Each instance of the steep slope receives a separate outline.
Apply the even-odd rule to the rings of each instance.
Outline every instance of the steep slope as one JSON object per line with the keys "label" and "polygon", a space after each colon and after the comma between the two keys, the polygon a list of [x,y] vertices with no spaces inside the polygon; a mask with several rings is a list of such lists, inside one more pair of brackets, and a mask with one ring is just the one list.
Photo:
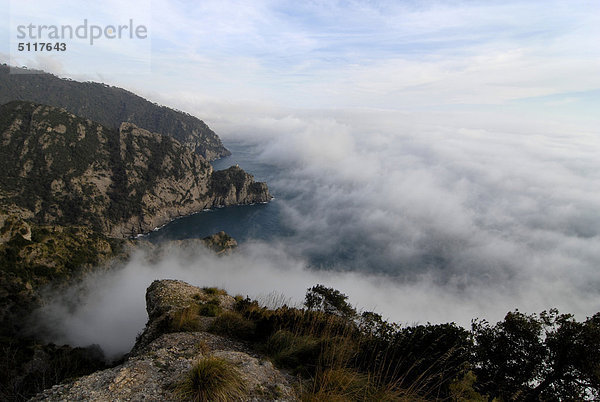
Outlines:
{"label": "steep slope", "polygon": [[[93,82],[79,82],[60,78],[51,74],[40,72],[36,74],[11,74],[9,65],[0,65],[0,105],[15,100],[36,102],[66,109],[75,114],[98,122],[110,128],[118,129],[122,122],[130,122],[149,131],[171,136],[208,160],[213,160],[230,154],[216,134],[202,121],[188,114],[149,102],[141,97],[123,89]],[[27,70],[15,69],[19,72],[27,72]]]}
{"label": "steep slope", "polygon": [[[32,399],[52,401],[73,400],[103,401],[108,400],[144,400],[157,401],[206,400],[202,398],[183,398],[178,394],[179,384],[185,381],[193,366],[199,362],[219,362],[237,373],[242,384],[243,391],[236,397],[209,398],[208,400],[294,401],[298,399],[292,387],[294,378],[274,367],[273,364],[254,352],[244,343],[232,338],[209,333],[207,329],[218,318],[207,316],[203,317],[203,323],[196,331],[177,330],[173,326],[183,312],[190,308],[210,304],[216,307],[225,314],[231,314],[235,303],[234,298],[215,288],[199,288],[177,280],[153,281],[146,294],[146,301],[149,320],[144,332],[138,339],[135,348],[123,364],[79,378],[71,382],[55,386]],[[213,375],[209,381],[199,383],[198,387],[210,395],[209,390],[221,391],[229,385]]]}
{"label": "steep slope", "polygon": [[6,364],[0,364],[0,400],[26,400],[45,389],[68,379],[85,375],[108,367],[103,351],[96,345],[83,348],[47,344],[38,337],[45,332],[45,328],[35,325],[33,330],[30,324],[38,322],[43,313],[34,311],[45,303],[49,284],[55,291],[67,288],[85,278],[86,274],[93,271],[118,269],[136,250],[142,251],[152,259],[156,259],[173,248],[195,250],[205,247],[220,255],[230,253],[237,245],[235,240],[223,232],[201,239],[191,239],[162,243],[158,245],[142,240],[128,241],[108,238],[88,228],[82,227],[40,226],[6,215],[0,211],[0,302],[0,361]]}
{"label": "steep slope", "polygon": [[130,123],[123,123],[117,131],[57,108],[26,102],[11,102],[0,107],[0,154],[4,155],[0,162],[0,205],[9,213],[42,225],[54,224],[88,226],[110,237],[126,237],[148,231],[176,217],[216,206],[266,202],[271,199],[266,184],[254,182],[253,177],[238,167],[233,167],[221,173],[215,172],[206,160],[172,138],[141,129]]}

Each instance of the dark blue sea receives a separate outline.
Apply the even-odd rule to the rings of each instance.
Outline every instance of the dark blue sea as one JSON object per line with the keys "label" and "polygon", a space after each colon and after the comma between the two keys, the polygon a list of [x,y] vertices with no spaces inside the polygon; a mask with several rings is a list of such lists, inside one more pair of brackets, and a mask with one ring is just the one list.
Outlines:
{"label": "dark blue sea", "polygon": [[236,164],[249,173],[254,175],[255,180],[267,182],[271,193],[275,197],[270,203],[220,208],[213,209],[177,219],[158,230],[150,233],[146,237],[149,241],[156,242],[194,238],[201,238],[224,230],[241,244],[250,239],[268,241],[274,238],[282,239],[293,235],[294,231],[290,228],[285,227],[281,220],[281,205],[288,195],[281,188],[277,188],[275,179],[279,173],[277,167],[259,162],[256,157],[258,150],[254,147],[239,143],[231,142],[226,144],[232,155],[213,162],[213,166],[215,170],[225,169]]}

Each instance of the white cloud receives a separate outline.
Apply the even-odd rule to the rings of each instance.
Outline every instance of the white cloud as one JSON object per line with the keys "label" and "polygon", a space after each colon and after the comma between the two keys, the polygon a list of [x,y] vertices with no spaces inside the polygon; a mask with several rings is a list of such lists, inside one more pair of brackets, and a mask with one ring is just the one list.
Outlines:
{"label": "white cloud", "polygon": [[[533,312],[556,307],[581,319],[596,312],[599,295],[597,267],[600,262],[600,196],[595,189],[600,186],[599,145],[597,133],[553,123],[496,116],[496,120],[475,118],[457,122],[455,114],[412,114],[376,111],[313,112],[229,105],[203,110],[202,115],[219,117],[212,123],[226,139],[245,141],[261,150],[256,158],[281,172],[270,184],[273,191],[296,196],[278,197],[283,223],[293,229],[295,234],[266,243],[248,242],[235,254],[224,258],[183,252],[149,263],[137,257],[122,270],[98,274],[85,281],[90,289],[70,312],[60,297],[42,312],[50,327],[64,331],[51,339],[80,345],[99,342],[110,354],[126,351],[145,320],[143,292],[153,279],[178,278],[202,286],[218,285],[234,293],[256,297],[276,291],[301,303],[306,288],[319,282],[342,290],[359,308],[373,309],[401,323],[454,321],[466,326],[476,316],[498,321],[510,309]],[[326,270],[309,269],[311,258],[344,256]]]}
{"label": "white cloud", "polygon": [[153,1],[153,79],[113,76],[114,83],[145,92],[154,91],[169,96],[185,90],[196,96],[220,99],[269,102],[287,106],[317,108],[372,107],[408,110],[449,105],[506,105],[510,100],[581,91],[589,91],[600,87],[597,71],[600,63],[600,44],[592,39],[599,35],[600,17],[595,5],[588,2],[550,2],[540,6],[539,2],[457,2],[451,6],[444,2],[430,2],[425,5],[384,2],[377,6],[364,2],[339,3],[319,2],[312,3],[212,1],[198,3]]}

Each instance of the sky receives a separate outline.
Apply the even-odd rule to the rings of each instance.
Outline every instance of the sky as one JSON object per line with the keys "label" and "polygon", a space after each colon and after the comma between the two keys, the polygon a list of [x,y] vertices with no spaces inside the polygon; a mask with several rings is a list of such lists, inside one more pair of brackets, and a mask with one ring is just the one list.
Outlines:
{"label": "sky", "polygon": [[[600,157],[600,1],[491,1],[151,1],[108,1],[96,4],[64,1],[0,1],[0,38],[0,62],[23,64],[75,79],[100,81],[128,89],[156,102],[188,112],[206,121],[224,141],[243,142],[255,152],[257,159],[284,173],[271,186],[299,194],[282,202],[283,220],[296,230],[296,235],[271,245],[252,241],[230,259],[175,254],[148,267],[142,256],[131,261],[118,274],[91,278],[86,302],[74,312],[60,294],[44,313],[50,327],[66,329],[54,338],[74,344],[99,343],[112,354],[126,351],[145,322],[143,292],[151,280],[170,275],[201,286],[219,285],[232,292],[257,296],[277,290],[299,303],[307,287],[321,282],[345,292],[358,307],[379,311],[387,318],[403,323],[455,321],[467,327],[474,316],[497,321],[510,309],[536,313],[555,306],[582,319],[600,310]],[[73,51],[58,55],[15,55],[15,22],[78,24],[85,18],[96,24],[119,24],[132,19],[149,27],[148,39],[138,42],[100,40],[91,47],[84,42],[68,42]],[[308,268],[305,255],[349,244],[356,248],[356,260],[351,273],[343,266],[321,273]],[[109,339],[111,331],[127,327],[128,338]]]}
{"label": "sky", "polygon": [[[402,110],[427,109],[440,110],[506,108],[530,108],[538,114],[545,110],[592,115],[599,98],[600,2],[587,0],[555,1],[269,1],[110,1],[94,4],[75,1],[3,1],[4,22],[0,35],[11,38],[13,42],[3,41],[0,56],[5,60],[26,61],[29,68],[38,66],[64,76],[105,81],[141,92],[157,100],[163,100],[163,96],[183,96],[227,102],[243,101],[298,108],[370,108]],[[16,24],[22,20],[39,24],[80,24],[84,18],[99,25],[126,23],[130,19],[148,26],[149,38],[137,47],[126,40],[115,41],[101,40],[93,47],[72,45],[74,53],[30,55],[25,57],[15,50]],[[139,67],[127,63],[137,56]],[[115,64],[128,67],[113,73]],[[114,62],[106,62],[111,54]]]}

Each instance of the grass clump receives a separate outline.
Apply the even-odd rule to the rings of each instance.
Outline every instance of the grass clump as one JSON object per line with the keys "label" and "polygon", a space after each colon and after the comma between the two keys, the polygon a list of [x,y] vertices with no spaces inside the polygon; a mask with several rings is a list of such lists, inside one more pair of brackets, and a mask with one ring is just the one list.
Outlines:
{"label": "grass clump", "polygon": [[217,298],[213,298],[205,302],[195,303],[173,313],[169,328],[170,332],[193,332],[201,330],[201,317],[217,317],[222,311],[219,300]]}
{"label": "grass clump", "polygon": [[279,330],[270,337],[265,346],[266,351],[276,365],[282,366],[294,369],[294,371],[305,374],[313,370],[317,366],[323,347],[324,340],[315,336],[305,335],[297,335],[285,330]]}
{"label": "grass clump", "polygon": [[192,332],[200,330],[200,313],[199,315],[200,306],[196,305],[192,305],[177,311],[173,315],[171,321],[170,330],[173,332]]}
{"label": "grass clump", "polygon": [[203,287],[202,289],[205,293],[206,294],[212,296],[227,295],[227,292],[224,290],[220,288],[216,287]]}
{"label": "grass clump", "polygon": [[219,335],[234,337],[245,340],[249,340],[254,337],[255,329],[255,324],[251,321],[245,318],[240,314],[236,312],[227,311],[219,315],[210,326],[209,331]]}
{"label": "grass clump", "polygon": [[175,385],[174,392],[180,400],[195,401],[227,401],[241,399],[246,396],[246,387],[240,374],[236,367],[229,362],[221,358],[210,356],[202,359],[195,363],[184,379]]}
{"label": "grass clump", "polygon": [[413,394],[409,398],[400,391],[388,385],[378,384],[373,377],[359,371],[346,368],[331,368],[323,370],[319,370],[313,378],[304,384],[300,391],[300,399],[307,402],[328,401],[394,401],[409,400],[414,401],[419,399]]}
{"label": "grass clump", "polygon": [[219,315],[222,310],[220,306],[220,301],[216,298],[212,298],[204,303],[199,304],[198,314],[209,317],[215,317]]}

